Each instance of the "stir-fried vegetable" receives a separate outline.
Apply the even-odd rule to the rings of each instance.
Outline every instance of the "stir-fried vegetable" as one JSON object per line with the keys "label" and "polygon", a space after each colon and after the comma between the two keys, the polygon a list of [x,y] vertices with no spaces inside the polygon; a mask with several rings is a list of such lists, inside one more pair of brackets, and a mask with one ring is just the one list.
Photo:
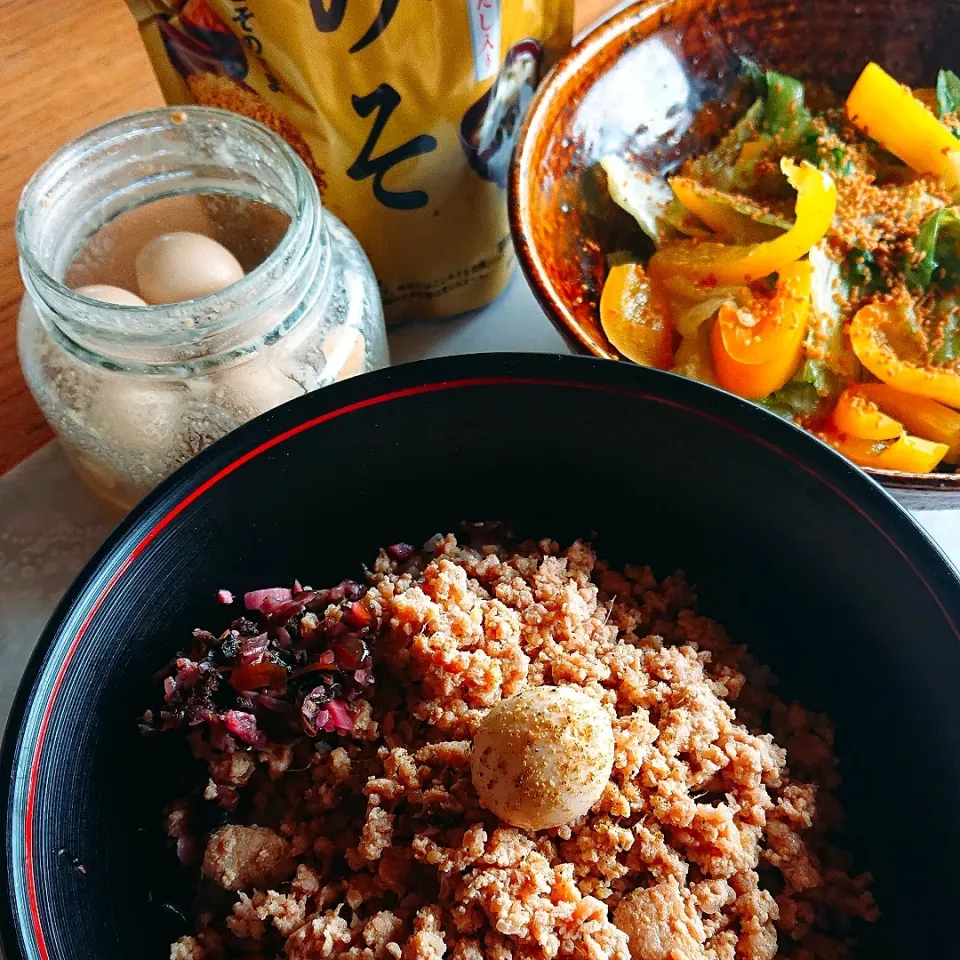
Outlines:
{"label": "stir-fried vegetable", "polygon": [[956,121],[950,124],[951,117],[960,111],[960,77],[948,70],[942,70],[939,72],[935,94],[935,101],[938,118],[947,123],[955,134],[956,130]]}
{"label": "stir-fried vegetable", "polygon": [[677,176],[670,179],[669,184],[679,202],[722,239],[737,244],[760,243],[774,238],[791,228],[791,222],[747,198],[728,194],[709,187],[704,187],[691,178]]}
{"label": "stir-fried vegetable", "polygon": [[849,118],[864,134],[871,137],[917,172],[941,177],[952,186],[957,186],[960,155],[960,142],[912,93],[874,63],[869,63],[847,97],[846,111]]}
{"label": "stir-fried vegetable", "polygon": [[935,469],[943,459],[948,449],[946,445],[932,442],[905,433],[892,442],[873,441],[840,435],[824,434],[823,439],[858,465],[877,469],[899,471],[911,473],[928,473]]}
{"label": "stir-fried vegetable", "polygon": [[952,208],[942,207],[929,217],[923,224],[912,246],[912,252],[905,259],[905,276],[907,285],[912,289],[926,291],[933,283],[942,290],[953,290],[960,286],[960,215]]}
{"label": "stir-fried vegetable", "polygon": [[928,398],[907,394],[884,383],[862,383],[857,388],[861,395],[872,401],[882,410],[898,420],[907,431],[931,441],[946,444],[949,449],[944,458],[953,463],[960,461],[960,413]]}
{"label": "stir-fried vegetable", "polygon": [[854,438],[868,440],[887,440],[899,438],[905,431],[903,424],[882,412],[879,406],[864,393],[859,384],[848,388],[842,393],[837,402],[832,414],[833,424],[839,433],[848,435]]}
{"label": "stir-fried vegetable", "polygon": [[844,103],[829,90],[743,61],[744,78],[757,99],[714,149],[684,163],[673,175],[651,178],[620,158],[603,160],[613,199],[632,213],[657,246],[645,269],[631,258],[612,267],[601,299],[601,320],[610,340],[625,356],[727,389],[810,428],[857,463],[879,469],[929,472],[945,460],[960,463],[960,410],[960,355],[960,136],[960,77],[942,70],[935,89],[911,92],[873,63],[865,69]]}
{"label": "stir-fried vegetable", "polygon": [[796,144],[808,131],[812,118],[805,104],[805,89],[801,81],[775,71],[767,71],[766,76],[766,95],[764,111],[764,130],[768,135],[779,139],[781,147]]}
{"label": "stir-fried vegetable", "polygon": [[903,311],[889,304],[877,303],[861,308],[851,322],[850,335],[853,348],[862,364],[879,380],[905,393],[934,399],[954,408],[960,406],[960,373],[950,368],[936,368],[925,364],[921,352],[921,344]]}
{"label": "stir-fried vegetable", "polygon": [[844,320],[843,292],[849,293],[849,285],[844,282],[841,266],[830,257],[825,241],[811,248],[807,259],[811,266],[811,314],[806,343],[805,360],[799,379],[813,385],[821,397],[835,396],[848,383],[859,378],[860,365],[850,345]]}
{"label": "stir-fried vegetable", "polygon": [[667,368],[673,363],[672,327],[665,297],[639,263],[629,263],[616,266],[611,270],[603,290],[600,307],[601,323],[608,338],[614,347],[630,359],[647,366]]}
{"label": "stir-fried vegetable", "polygon": [[760,399],[783,387],[799,365],[809,316],[811,267],[806,261],[788,265],[781,273],[775,292],[770,299],[758,299],[748,307],[738,308],[728,304],[721,307],[713,331],[711,342],[713,363],[718,385],[749,399]]}
{"label": "stir-fried vegetable", "polygon": [[797,191],[794,226],[774,239],[761,243],[742,245],[726,245],[712,242],[682,241],[666,245],[654,254],[650,262],[650,270],[653,275],[680,277],[703,290],[718,286],[749,283],[762,279],[806,255],[812,247],[824,237],[831,224],[837,201],[835,185],[828,175],[805,163],[799,165],[785,158],[780,165],[790,183]]}

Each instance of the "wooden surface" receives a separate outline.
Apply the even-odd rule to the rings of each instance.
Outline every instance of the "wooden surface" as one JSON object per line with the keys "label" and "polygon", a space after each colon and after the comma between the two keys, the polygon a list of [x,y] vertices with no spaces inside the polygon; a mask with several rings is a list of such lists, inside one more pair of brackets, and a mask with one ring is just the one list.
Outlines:
{"label": "wooden surface", "polygon": [[[20,375],[16,351],[16,316],[22,292],[14,240],[14,218],[20,190],[33,171],[49,154],[86,129],[119,114],[161,104],[161,97],[125,0],[0,0],[0,23],[5,41],[0,49],[0,305],[0,475],[48,441],[50,434]],[[577,28],[590,23],[613,5],[613,0],[577,0]]]}

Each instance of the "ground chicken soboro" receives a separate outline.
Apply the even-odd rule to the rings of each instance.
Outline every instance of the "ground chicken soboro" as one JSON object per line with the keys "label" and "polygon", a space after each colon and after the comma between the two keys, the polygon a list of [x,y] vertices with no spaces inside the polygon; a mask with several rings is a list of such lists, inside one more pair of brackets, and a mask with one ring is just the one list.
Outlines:
{"label": "ground chicken soboro", "polygon": [[[450,536],[433,540],[425,553],[398,561],[381,552],[362,603],[378,625],[374,692],[350,702],[353,730],[290,746],[239,747],[230,758],[193,732],[193,751],[209,761],[211,778],[203,795],[230,805],[233,791],[250,800],[241,824],[218,829],[202,857],[203,873],[232,890],[246,877],[229,914],[201,913],[195,934],[172,945],[171,960],[286,957],[291,960],[508,960],[549,958],[636,960],[837,960],[850,955],[852,921],[877,917],[867,875],[851,876],[847,858],[823,838],[841,821],[832,793],[838,782],[830,722],[768,692],[765,672],[712,621],[696,614],[695,594],[679,574],[659,583],[645,566],[611,571],[580,541],[563,551],[550,540],[507,548],[467,549]],[[470,741],[486,712],[503,699],[540,684],[576,685],[601,702],[614,724],[615,756],[611,778],[601,798],[580,822],[533,834],[500,824],[480,806],[470,778]],[[168,831],[182,841],[188,833],[181,804],[168,814]],[[244,848],[255,852],[256,863],[238,862]],[[305,748],[313,753],[297,767],[292,758]],[[771,717],[770,732],[758,732],[760,717]]]}

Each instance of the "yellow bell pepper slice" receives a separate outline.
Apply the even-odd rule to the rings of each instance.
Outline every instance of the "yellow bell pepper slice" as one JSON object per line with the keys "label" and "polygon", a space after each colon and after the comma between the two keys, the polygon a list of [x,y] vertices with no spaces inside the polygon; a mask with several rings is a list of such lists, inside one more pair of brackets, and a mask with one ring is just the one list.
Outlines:
{"label": "yellow bell pepper slice", "polygon": [[725,245],[702,241],[680,241],[665,246],[651,257],[649,268],[651,275],[684,277],[690,286],[689,299],[695,299],[710,287],[747,284],[782,270],[785,266],[800,259],[825,236],[832,222],[837,202],[836,187],[829,175],[805,162],[798,164],[788,158],[782,158],[781,168],[792,186],[797,190],[794,226],[776,238],[762,243],[743,245]]}
{"label": "yellow bell pepper slice", "polygon": [[866,440],[843,435],[821,434],[820,437],[859,466],[885,470],[924,474],[932,472],[946,455],[948,448],[946,444],[931,442],[909,434],[903,434],[897,439],[891,442]]}
{"label": "yellow bell pepper slice", "polygon": [[668,369],[673,361],[673,326],[666,297],[660,287],[638,263],[628,263],[615,266],[611,269],[605,282],[600,301],[600,319],[603,330],[612,345],[627,358],[642,365]]}
{"label": "yellow bell pepper slice", "polygon": [[912,343],[902,342],[898,351],[894,346],[898,341],[897,334],[904,321],[892,304],[874,303],[861,307],[851,322],[849,332],[852,349],[863,366],[881,381],[905,393],[937,400],[949,406],[960,407],[960,375],[950,369],[925,366],[919,354],[911,358],[905,356]]}
{"label": "yellow bell pepper slice", "polygon": [[783,386],[800,365],[809,317],[812,268],[807,260],[785,266],[780,274],[775,294],[771,300],[757,300],[751,308],[738,308],[731,304],[722,306],[711,333],[712,358],[717,381],[721,387],[749,399],[761,399]]}
{"label": "yellow bell pepper slice", "polygon": [[859,385],[854,385],[845,389],[838,399],[832,414],[833,424],[838,432],[854,438],[874,441],[896,439],[906,432],[903,424],[882,412],[878,404],[862,391]]}
{"label": "yellow bell pepper slice", "polygon": [[900,84],[875,63],[871,62],[866,66],[850,92],[845,107],[848,118],[859,130],[879,143],[917,173],[934,175],[943,178],[951,188],[957,186],[957,173],[960,160],[960,142],[924,105],[908,88]]}
{"label": "yellow bell pepper slice", "polygon": [[952,463],[960,460],[960,413],[929,398],[906,394],[884,383],[863,383],[858,386],[859,392],[899,421],[907,431],[930,441],[946,444],[949,448],[944,458]]}
{"label": "yellow bell pepper slice", "polygon": [[675,195],[685,209],[694,215],[725,241],[742,244],[765,242],[782,234],[785,230],[774,225],[763,223],[736,209],[714,189],[700,185],[693,179],[678,176],[670,179],[669,184]]}

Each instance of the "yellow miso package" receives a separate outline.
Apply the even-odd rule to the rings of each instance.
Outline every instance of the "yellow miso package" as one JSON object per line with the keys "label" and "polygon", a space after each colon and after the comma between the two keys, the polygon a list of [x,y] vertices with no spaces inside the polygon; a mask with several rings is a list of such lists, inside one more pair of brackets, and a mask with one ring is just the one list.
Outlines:
{"label": "yellow miso package", "polygon": [[413,317],[446,317],[486,304],[502,290],[514,265],[504,198],[509,160],[523,114],[542,75],[571,42],[573,0],[128,0],[168,104],[196,103],[232,110],[260,121],[285,138],[313,172],[326,207],[348,224],[367,251],[379,280],[388,322]]}

